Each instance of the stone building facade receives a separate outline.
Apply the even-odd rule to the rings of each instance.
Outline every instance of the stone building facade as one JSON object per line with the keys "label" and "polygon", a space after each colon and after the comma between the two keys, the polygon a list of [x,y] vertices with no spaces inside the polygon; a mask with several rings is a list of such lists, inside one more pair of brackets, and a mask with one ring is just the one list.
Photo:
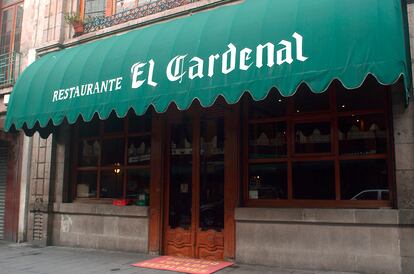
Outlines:
{"label": "stone building facade", "polygon": [[[350,208],[316,208],[256,207],[246,206],[241,200],[237,202],[234,212],[235,233],[234,238],[235,252],[229,258],[241,263],[270,265],[282,267],[356,272],[361,273],[414,273],[414,103],[404,104],[402,83],[391,86],[393,157],[396,196],[392,207],[370,209]],[[7,139],[17,152],[11,154],[16,158],[9,160],[17,170],[12,180],[19,191],[19,218],[15,240],[31,242],[40,245],[58,245],[161,254],[163,243],[161,238],[151,235],[161,233],[163,221],[159,209],[151,206],[134,206],[120,207],[110,204],[73,202],[70,196],[71,153],[74,149],[72,140],[73,128],[64,123],[44,140],[37,132],[30,138],[21,133],[0,133],[0,140]],[[74,38],[73,28],[64,21],[65,13],[79,10],[80,0],[25,0],[21,44],[21,70],[45,54],[112,36],[153,24],[158,24],[173,19],[216,8],[221,5],[235,5],[240,1],[216,0],[201,0],[87,33]],[[411,50],[414,57],[414,3],[407,3]],[[0,90],[0,107],[3,119],[7,109],[4,99],[11,91],[10,87]],[[164,149],[153,143],[152,150]],[[157,171],[151,170],[151,176],[157,176]]]}

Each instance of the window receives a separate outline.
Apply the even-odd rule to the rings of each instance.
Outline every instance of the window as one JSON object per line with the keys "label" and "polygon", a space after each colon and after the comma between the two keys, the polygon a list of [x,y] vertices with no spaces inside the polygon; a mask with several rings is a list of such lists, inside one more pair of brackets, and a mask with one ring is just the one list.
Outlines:
{"label": "window", "polygon": [[136,8],[136,7],[146,5],[160,0],[81,0],[80,6],[81,8],[81,14],[83,14],[84,18],[92,18],[96,17],[107,16],[120,13]]}
{"label": "window", "polygon": [[103,16],[106,14],[107,4],[107,0],[81,0],[81,10],[83,10],[83,14],[84,18],[91,18]]}
{"label": "window", "polygon": [[74,194],[75,199],[127,199],[139,205],[148,205],[150,177],[151,143],[151,120],[149,114],[139,118],[135,115],[131,114],[123,119],[119,119],[115,115],[111,115],[107,120],[101,121],[96,118],[88,123],[79,123],[77,129],[75,141],[77,146],[76,155],[74,155]]}
{"label": "window", "polygon": [[20,51],[20,44],[22,28],[23,10],[23,1],[16,1],[10,0],[8,1],[2,1],[1,8],[1,19],[0,54],[0,84],[12,84],[19,71],[17,56]]}
{"label": "window", "polygon": [[369,78],[357,91],[346,90],[340,83],[333,83],[327,92],[320,94],[313,94],[306,85],[300,87],[294,96],[287,98],[282,97],[277,90],[273,89],[265,100],[257,102],[248,97],[245,101],[243,155],[245,166],[244,171],[244,200],[248,206],[316,206],[373,207],[390,206],[390,190],[389,129],[387,97],[387,87],[381,86],[373,78]]}

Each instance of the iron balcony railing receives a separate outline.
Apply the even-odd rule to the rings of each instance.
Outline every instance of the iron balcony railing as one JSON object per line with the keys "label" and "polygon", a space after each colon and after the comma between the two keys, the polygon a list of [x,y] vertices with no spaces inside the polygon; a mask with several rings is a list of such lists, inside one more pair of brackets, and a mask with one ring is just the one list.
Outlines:
{"label": "iron balcony railing", "polygon": [[8,52],[10,53],[1,54],[0,57],[0,87],[2,87],[9,86],[14,84],[20,72],[20,60],[21,54],[17,52]]}
{"label": "iron balcony railing", "polygon": [[135,8],[118,13],[111,16],[103,16],[91,18],[86,20],[87,21],[84,25],[84,33],[87,33],[95,31],[122,23],[154,14],[196,2],[200,1],[202,0],[157,0],[148,4],[140,5]]}

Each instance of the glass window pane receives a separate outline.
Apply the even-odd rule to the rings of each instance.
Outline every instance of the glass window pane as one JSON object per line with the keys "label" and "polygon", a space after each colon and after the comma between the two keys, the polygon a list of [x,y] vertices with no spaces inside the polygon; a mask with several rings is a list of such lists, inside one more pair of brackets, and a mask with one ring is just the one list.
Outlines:
{"label": "glass window pane", "polygon": [[331,122],[317,122],[315,123],[301,123],[295,125],[295,153],[299,154],[312,153],[327,153],[331,152]]}
{"label": "glass window pane", "polygon": [[384,153],[387,151],[387,132],[385,115],[370,115],[345,117],[339,118],[339,144],[340,154],[361,155]]}
{"label": "glass window pane", "polygon": [[137,3],[137,0],[116,0],[116,13],[118,13],[135,8]]}
{"label": "glass window pane", "polygon": [[275,164],[271,164],[249,165],[249,199],[287,199],[287,163],[276,163]]}
{"label": "glass window pane", "polygon": [[86,137],[84,138],[90,137],[94,137],[99,136],[99,132],[100,120],[96,117],[94,117],[91,122],[86,123],[82,121],[79,122],[79,137]]}
{"label": "glass window pane", "polygon": [[172,228],[182,227],[180,228],[188,229],[191,225],[192,195],[192,127],[189,119],[183,119],[183,124],[173,125],[171,129],[171,138],[170,142],[171,152],[171,160],[169,194],[169,226]]}
{"label": "glass window pane", "polygon": [[129,128],[128,129],[129,133],[147,133],[151,132],[151,114],[146,114],[142,116],[137,116],[133,113],[128,115],[129,122],[128,126]]}
{"label": "glass window pane", "polygon": [[355,110],[378,109],[382,109],[385,107],[386,97],[386,87],[381,85],[372,77],[368,77],[364,84],[359,88],[355,90],[351,90],[345,89],[342,85],[338,85],[337,93],[336,98],[338,111],[351,111]]}
{"label": "glass window pane", "polygon": [[77,182],[76,184],[77,188],[76,194],[77,192],[77,198],[96,198],[97,183],[97,172],[78,172]]}
{"label": "glass window pane", "polygon": [[100,185],[100,198],[122,198],[123,194],[123,172],[121,168],[115,166],[113,170],[106,170],[101,172]]}
{"label": "glass window pane", "polygon": [[294,199],[324,200],[335,200],[335,180],[334,161],[322,161],[320,162],[297,162],[293,163],[293,195]]}
{"label": "glass window pane", "polygon": [[122,133],[124,130],[124,119],[121,119],[116,116],[116,114],[111,114],[109,118],[108,119],[104,121],[104,133]]}
{"label": "glass window pane", "polygon": [[272,89],[269,94],[264,100],[260,101],[255,101],[251,99],[249,110],[249,118],[252,119],[268,118],[275,117],[285,116],[287,107],[287,99],[280,95],[280,94],[276,89]]}
{"label": "glass window pane", "polygon": [[220,118],[221,119],[207,120],[201,120],[200,157],[200,216],[199,225],[202,230],[206,231],[210,229],[221,231],[224,229],[224,119]]}
{"label": "glass window pane", "polygon": [[124,139],[119,138],[117,139],[111,139],[103,140],[102,143],[102,160],[101,165],[104,166],[120,164],[124,164],[124,149],[125,151],[124,143]]}
{"label": "glass window pane", "polygon": [[135,169],[133,170],[127,170],[127,187],[126,194],[127,199],[134,199],[136,205],[145,206],[149,206],[150,180],[150,169]]}
{"label": "glass window pane", "polygon": [[368,198],[371,200],[378,200],[381,196],[379,192],[384,191],[388,192],[388,173],[386,160],[354,160],[350,161],[340,161],[341,195],[341,199],[346,200],[367,200]]}
{"label": "glass window pane", "polygon": [[106,4],[106,0],[85,0],[84,13],[85,18],[91,18],[95,17],[104,16],[105,14]]}
{"label": "glass window pane", "polygon": [[83,167],[94,167],[98,166],[98,162],[101,148],[100,143],[98,140],[82,140],[84,141],[80,141],[78,149],[78,166]]}
{"label": "glass window pane", "polygon": [[136,137],[132,137],[128,139],[128,164],[131,165],[138,164],[145,165],[149,165],[150,163],[151,151],[151,137],[152,136],[148,135],[146,136]]}
{"label": "glass window pane", "polygon": [[293,97],[294,101],[294,111],[297,113],[311,112],[320,111],[325,111],[329,110],[330,106],[329,97],[329,93],[328,91],[318,94],[314,93],[305,85],[301,85],[297,92]]}
{"label": "glass window pane", "polygon": [[0,54],[10,53],[11,49],[11,37],[13,26],[13,19],[14,9],[12,8],[6,10],[2,12],[2,24],[1,29],[0,50]]}
{"label": "glass window pane", "polygon": [[249,124],[249,159],[265,158],[269,158],[286,157],[287,153],[287,128],[285,122],[278,123],[271,123]]}

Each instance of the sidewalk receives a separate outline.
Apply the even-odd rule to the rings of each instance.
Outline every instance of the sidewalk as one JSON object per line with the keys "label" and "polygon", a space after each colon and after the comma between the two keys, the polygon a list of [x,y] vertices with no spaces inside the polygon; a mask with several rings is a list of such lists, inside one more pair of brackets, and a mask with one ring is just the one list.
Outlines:
{"label": "sidewalk", "polygon": [[[136,273],[149,274],[173,274],[174,272],[145,269],[130,266],[130,264],[152,258],[153,256],[142,254],[76,248],[62,247],[53,247],[37,248],[26,245],[12,244],[4,242],[0,242],[0,273],[9,274],[99,274],[103,273],[120,274],[132,274]],[[303,271],[297,270],[283,270],[278,268],[250,265],[238,265],[227,268],[217,273],[221,274],[230,273],[234,273],[253,274],[257,273],[288,274],[333,274],[334,272]]]}

